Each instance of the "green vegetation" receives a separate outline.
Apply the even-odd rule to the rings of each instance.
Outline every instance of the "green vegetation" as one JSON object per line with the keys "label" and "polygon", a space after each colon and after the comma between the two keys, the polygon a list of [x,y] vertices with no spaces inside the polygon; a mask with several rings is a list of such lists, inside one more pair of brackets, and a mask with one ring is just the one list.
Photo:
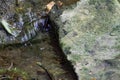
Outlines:
{"label": "green vegetation", "polygon": [[0,79],[4,78],[8,80],[15,80],[19,78],[20,79],[24,80],[28,80],[29,78],[27,73],[19,69],[15,68],[9,70],[5,69],[0,69],[0,76],[1,74]]}

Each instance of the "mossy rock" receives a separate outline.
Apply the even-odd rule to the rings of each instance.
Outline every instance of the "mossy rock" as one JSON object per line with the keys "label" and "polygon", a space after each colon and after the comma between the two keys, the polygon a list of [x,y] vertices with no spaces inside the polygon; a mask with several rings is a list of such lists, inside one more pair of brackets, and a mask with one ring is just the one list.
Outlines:
{"label": "mossy rock", "polygon": [[[105,63],[104,60],[112,60],[118,58],[118,55],[120,55],[120,16],[120,2],[119,4],[118,0],[82,0],[82,1],[77,3],[77,6],[74,6],[74,8],[65,10],[61,16],[60,19],[63,24],[61,25],[60,23],[60,31],[59,29],[60,40],[61,46],[66,55],[69,61],[70,60],[71,61],[75,68],[75,70],[79,77],[79,80],[109,80],[109,76],[115,75],[113,74],[107,74],[110,72],[106,70],[110,69],[108,68],[112,68],[119,71],[120,70],[116,67],[112,67],[112,65]],[[119,64],[120,60],[116,60],[115,64]],[[119,79],[114,77],[112,80],[119,80]],[[115,72],[116,76],[118,73]],[[74,35],[74,33],[76,34],[78,35]],[[102,79],[100,78],[103,77]]]}

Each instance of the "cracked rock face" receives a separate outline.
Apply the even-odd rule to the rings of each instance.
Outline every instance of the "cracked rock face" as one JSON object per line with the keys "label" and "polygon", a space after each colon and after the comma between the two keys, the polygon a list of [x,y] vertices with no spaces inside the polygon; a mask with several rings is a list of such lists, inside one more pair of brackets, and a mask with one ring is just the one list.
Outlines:
{"label": "cracked rock face", "polygon": [[79,78],[79,80],[119,80],[120,78],[120,34],[119,36],[120,32],[120,5],[119,0],[82,0],[77,2],[77,5],[74,5],[73,8],[69,8],[63,11],[62,15],[60,17],[59,21],[56,21],[60,28],[59,31],[59,35],[61,46],[69,61],[70,60],[74,66],[76,72]]}

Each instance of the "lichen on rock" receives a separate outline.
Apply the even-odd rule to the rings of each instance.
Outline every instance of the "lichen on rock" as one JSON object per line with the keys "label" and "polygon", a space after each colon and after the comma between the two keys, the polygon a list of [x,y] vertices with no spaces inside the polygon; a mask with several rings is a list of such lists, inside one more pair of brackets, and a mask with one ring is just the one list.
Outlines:
{"label": "lichen on rock", "polygon": [[[59,31],[59,35],[61,46],[67,57],[73,64],[76,72],[78,74],[79,80],[119,80],[120,78],[119,74],[120,75],[119,71],[120,67],[119,65],[120,61],[119,59],[120,53],[120,16],[120,5],[119,0],[82,0],[76,3],[78,4],[73,8],[69,8],[63,12],[60,18],[60,21],[62,22],[57,21],[57,25],[58,24],[60,28]],[[106,61],[107,59],[107,63]]]}

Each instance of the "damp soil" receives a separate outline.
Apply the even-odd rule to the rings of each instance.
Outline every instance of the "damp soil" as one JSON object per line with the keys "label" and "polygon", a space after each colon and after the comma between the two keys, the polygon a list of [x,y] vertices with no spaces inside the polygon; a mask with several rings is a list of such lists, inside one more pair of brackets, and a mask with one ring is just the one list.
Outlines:
{"label": "damp soil", "polygon": [[[23,44],[16,44],[8,45],[0,47],[0,80],[77,80],[77,77],[73,67],[69,61],[67,59],[59,44],[59,36],[56,27],[57,26],[53,23],[55,22],[50,22],[52,26],[52,29],[49,31],[51,32],[41,32],[37,33],[40,34],[33,40]],[[45,5],[52,0],[45,0],[47,1],[40,0],[36,0],[36,1],[29,3],[31,4],[35,7],[37,7],[37,9],[41,9],[45,7],[42,6]],[[61,0],[66,6],[74,3],[78,1],[79,0]],[[12,75],[12,78],[11,79],[7,79],[7,77],[11,77]],[[32,4],[38,4],[35,6]],[[29,0],[32,1],[34,0]],[[54,0],[56,1],[58,0]],[[42,40],[41,38],[42,36]]]}
{"label": "damp soil", "polygon": [[[20,71],[18,72],[17,70],[17,75],[20,76],[20,73],[24,72],[29,76],[25,76],[27,77],[30,78],[26,80],[78,80],[77,79],[77,77],[71,64],[66,58],[64,54],[59,45],[58,36],[57,32],[56,34],[54,27],[50,32],[40,33],[42,32],[38,33],[44,38],[40,39],[38,34],[37,39],[34,40],[25,44],[20,44],[5,46],[0,50],[0,69],[6,70],[10,69],[9,70],[17,69]],[[10,76],[12,74],[16,75],[16,72],[12,73],[7,71],[6,73],[4,70],[4,74],[0,73],[0,75],[6,74]],[[15,78],[17,79],[10,79],[13,80],[18,80],[20,79]],[[25,80],[21,78],[20,80]],[[7,79],[2,79],[5,80]],[[22,75],[24,76],[26,75]],[[41,64],[38,64],[39,63]]]}

